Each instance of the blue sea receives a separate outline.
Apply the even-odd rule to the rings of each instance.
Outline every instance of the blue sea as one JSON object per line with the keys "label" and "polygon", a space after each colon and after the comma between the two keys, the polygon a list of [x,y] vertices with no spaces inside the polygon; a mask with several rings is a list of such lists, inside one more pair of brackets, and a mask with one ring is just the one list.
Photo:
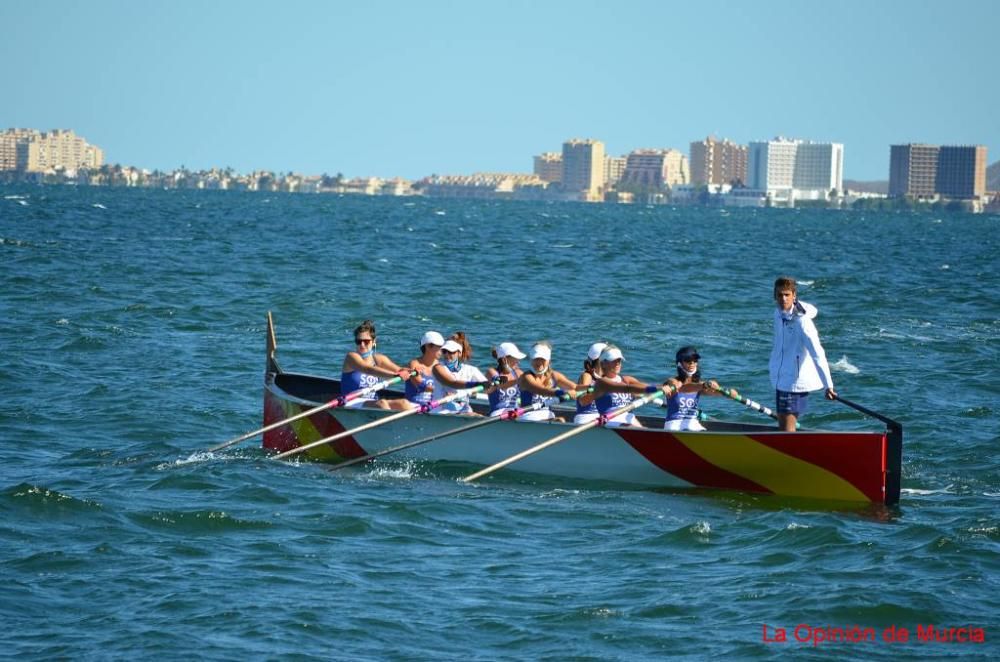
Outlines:
{"label": "blue sea", "polygon": [[[0,604],[2,656],[11,659],[657,660],[666,658],[805,659],[971,658],[1000,656],[1000,374],[1000,217],[982,215],[528,203],[223,192],[0,186]],[[256,439],[214,454],[206,448],[261,426],[266,312],[274,313],[280,362],[285,370],[335,376],[361,319],[376,320],[380,350],[400,362],[414,357],[423,331],[467,331],[479,366],[487,367],[491,344],[551,339],[556,369],[575,375],[591,342],[610,339],[624,349],[626,373],[652,381],[673,372],[673,353],[684,344],[700,348],[703,374],[768,405],[773,279],[784,273],[798,278],[801,298],[819,307],[817,322],[841,395],[904,424],[902,501],[886,509],[723,492],[658,490],[541,478],[507,469],[476,485],[456,481],[473,467],[387,460],[334,473],[316,462],[270,462]],[[881,425],[840,404],[813,397],[804,425],[832,429],[881,429]],[[703,406],[715,418],[760,422],[760,414],[720,397]],[[984,634],[985,642],[921,642],[929,627]]]}

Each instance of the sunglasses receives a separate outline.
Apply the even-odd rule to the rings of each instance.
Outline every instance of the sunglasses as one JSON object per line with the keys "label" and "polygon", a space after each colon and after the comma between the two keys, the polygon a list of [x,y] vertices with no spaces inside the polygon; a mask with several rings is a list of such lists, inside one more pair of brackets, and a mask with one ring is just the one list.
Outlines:
{"label": "sunglasses", "polygon": [[684,357],[680,359],[680,362],[684,363],[693,362],[698,362],[700,358],[701,357]]}
{"label": "sunglasses", "polygon": [[357,345],[365,344],[374,342],[374,338],[356,338],[355,341]]}

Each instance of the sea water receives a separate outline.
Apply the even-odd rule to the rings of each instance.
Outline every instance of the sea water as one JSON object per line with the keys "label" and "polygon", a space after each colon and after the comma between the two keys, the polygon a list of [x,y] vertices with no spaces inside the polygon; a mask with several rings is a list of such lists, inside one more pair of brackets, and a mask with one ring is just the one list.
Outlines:
{"label": "sea water", "polygon": [[[227,192],[9,186],[0,189],[0,574],[3,655],[75,659],[659,659],[667,656],[765,658],[781,655],[872,658],[921,655],[996,658],[1000,602],[998,379],[1000,217],[953,214],[587,205]],[[902,500],[896,508],[858,507],[725,492],[657,490],[543,478],[508,470],[471,486],[455,480],[474,467],[393,460],[333,473],[315,463],[269,461],[256,440],[213,454],[204,449],[261,425],[266,311],[274,313],[280,362],[286,370],[336,377],[360,320],[376,320],[379,350],[401,362],[415,356],[425,330],[468,332],[478,366],[488,366],[490,345],[551,340],[556,368],[575,377],[590,343],[613,340],[625,352],[624,372],[651,381],[673,373],[676,348],[697,345],[704,374],[769,406],[774,402],[766,370],[772,335],[772,282],[781,273],[798,278],[801,298],[819,307],[817,323],[841,395],[900,421],[905,429]],[[815,395],[803,423],[829,429],[880,429],[879,423]],[[702,403],[712,417],[760,422],[761,415],[720,397]],[[951,631],[951,643],[926,642],[927,626]],[[958,641],[980,629],[985,643]]]}

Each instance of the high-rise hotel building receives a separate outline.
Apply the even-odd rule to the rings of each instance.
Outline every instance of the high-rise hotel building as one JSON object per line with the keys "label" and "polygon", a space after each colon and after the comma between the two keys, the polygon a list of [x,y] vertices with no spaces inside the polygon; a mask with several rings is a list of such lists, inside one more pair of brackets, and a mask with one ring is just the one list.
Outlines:
{"label": "high-rise hotel building", "polygon": [[14,170],[26,172],[43,172],[55,169],[76,170],[80,168],[98,168],[102,165],[104,157],[102,149],[90,144],[70,130],[55,130],[43,133],[32,129],[8,129],[0,134],[0,170]]}
{"label": "high-rise hotel building", "polygon": [[978,199],[986,194],[986,171],[987,151],[985,146],[943,146],[920,144],[890,145],[890,165],[889,196],[901,197],[928,198],[938,196],[950,199]]}
{"label": "high-rise hotel building", "polygon": [[601,201],[603,197],[605,157],[605,148],[603,142],[589,139],[585,140],[573,139],[563,143],[562,150],[562,188],[566,193],[579,194],[579,199],[585,201]]}
{"label": "high-rise hotel building", "polygon": [[780,137],[768,142],[751,142],[748,147],[747,187],[764,192],[770,197],[794,199],[814,199],[825,198],[833,191],[841,191],[843,187],[843,143],[820,143],[798,140],[790,140]]}
{"label": "high-rise hotel building", "polygon": [[748,149],[746,145],[740,145],[725,139],[720,141],[709,135],[705,140],[690,143],[690,159],[691,183],[698,185],[746,184],[747,179],[747,169]]}

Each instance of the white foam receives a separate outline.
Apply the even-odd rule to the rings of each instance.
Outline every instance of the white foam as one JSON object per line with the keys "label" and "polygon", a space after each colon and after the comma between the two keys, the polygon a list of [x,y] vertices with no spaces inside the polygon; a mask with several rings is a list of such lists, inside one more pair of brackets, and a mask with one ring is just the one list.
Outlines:
{"label": "white foam", "polygon": [[441,210],[434,211],[435,215],[442,216],[446,215],[446,212]]}
{"label": "white foam", "polygon": [[839,360],[830,366],[832,370],[849,374],[859,374],[860,372],[859,368],[850,363],[847,356],[843,355]]}
{"label": "white foam", "polygon": [[935,490],[908,488],[901,489],[901,494],[920,496],[938,494],[953,494],[952,487],[953,489],[953,484],[949,484],[943,488]]}
{"label": "white foam", "polygon": [[107,207],[102,204],[98,203],[94,203],[93,202],[92,207],[102,209],[107,209]]}
{"label": "white foam", "polygon": [[413,462],[408,462],[403,465],[385,466],[375,466],[366,476],[377,479],[409,479],[413,478]]}
{"label": "white foam", "polygon": [[706,521],[700,521],[690,527],[691,532],[701,535],[707,535],[711,533],[711,528],[710,524]]}
{"label": "white foam", "polygon": [[812,286],[813,285],[815,281],[813,280],[797,280],[796,282],[800,285],[808,286]]}
{"label": "white foam", "polygon": [[158,470],[164,470],[173,467],[182,466],[190,464],[215,460],[218,456],[211,452],[205,451],[198,451],[193,453],[186,458],[180,458],[171,462],[166,462],[162,463],[155,468]]}

